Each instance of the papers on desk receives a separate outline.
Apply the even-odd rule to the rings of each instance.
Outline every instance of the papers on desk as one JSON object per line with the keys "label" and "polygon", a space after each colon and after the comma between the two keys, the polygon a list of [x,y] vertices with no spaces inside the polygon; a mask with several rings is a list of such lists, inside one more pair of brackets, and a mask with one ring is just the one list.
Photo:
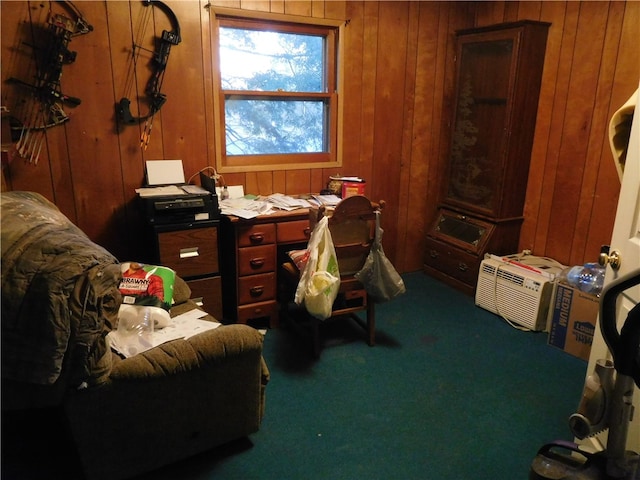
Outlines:
{"label": "papers on desk", "polygon": [[253,218],[259,215],[267,215],[272,212],[271,206],[265,202],[246,198],[240,198],[226,199],[219,202],[221,213],[227,215],[236,216],[240,218],[249,219]]}
{"label": "papers on desk", "polygon": [[182,338],[187,339],[202,332],[213,329],[218,328],[221,324],[217,322],[213,322],[202,319],[207,313],[199,309],[194,309],[190,311],[172,318],[170,324],[163,328],[154,330],[148,338],[138,338],[138,335],[124,337],[116,330],[112,330],[107,336],[110,343],[111,347],[123,355],[127,358],[150,349],[154,347],[173,340]]}
{"label": "papers on desk", "polygon": [[342,199],[336,195],[332,194],[327,195],[312,195],[313,199],[320,205],[331,206],[336,206]]}
{"label": "papers on desk", "polygon": [[267,201],[277,208],[288,211],[297,209],[302,208],[308,208],[312,205],[306,200],[301,198],[297,198],[282,194],[278,193],[267,196]]}
{"label": "papers on desk", "polygon": [[245,219],[250,219],[260,215],[268,215],[273,213],[277,210],[282,210],[289,211],[304,208],[308,208],[312,206],[310,202],[304,199],[276,193],[265,197],[261,197],[257,199],[242,197],[244,198],[232,198],[223,200],[219,202],[222,214],[234,216]]}

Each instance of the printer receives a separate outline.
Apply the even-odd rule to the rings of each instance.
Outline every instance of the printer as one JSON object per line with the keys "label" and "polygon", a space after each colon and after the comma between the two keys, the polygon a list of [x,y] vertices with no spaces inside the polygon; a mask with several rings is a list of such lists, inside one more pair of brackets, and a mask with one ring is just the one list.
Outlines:
{"label": "printer", "polygon": [[205,193],[188,193],[177,195],[166,195],[158,196],[140,197],[147,221],[152,225],[161,225],[195,223],[220,219],[220,210],[218,202],[218,198],[215,193],[207,192]]}
{"label": "printer", "polygon": [[149,224],[156,225],[188,224],[206,222],[219,219],[221,215],[215,188],[215,179],[205,175],[203,171],[200,172],[202,187],[185,183],[182,160],[148,160],[146,164],[148,186],[136,190],[143,205],[143,211]]}

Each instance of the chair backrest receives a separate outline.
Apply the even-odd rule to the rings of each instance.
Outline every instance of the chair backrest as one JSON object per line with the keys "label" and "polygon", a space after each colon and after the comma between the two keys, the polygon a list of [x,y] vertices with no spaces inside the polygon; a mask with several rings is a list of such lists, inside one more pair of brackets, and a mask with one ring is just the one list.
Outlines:
{"label": "chair backrest", "polygon": [[[328,222],[337,257],[341,276],[352,275],[361,270],[368,255],[375,236],[375,213],[384,202],[376,207],[366,196],[357,195],[346,198],[338,204],[330,215]],[[318,218],[330,213],[321,208]]]}

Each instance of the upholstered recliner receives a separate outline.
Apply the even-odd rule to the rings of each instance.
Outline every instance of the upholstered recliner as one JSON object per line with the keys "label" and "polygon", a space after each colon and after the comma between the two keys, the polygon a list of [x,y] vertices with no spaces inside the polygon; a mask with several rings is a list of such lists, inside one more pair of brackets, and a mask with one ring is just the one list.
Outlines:
{"label": "upholstered recliner", "polygon": [[[126,478],[152,470],[257,431],[264,414],[265,388],[270,374],[262,357],[263,336],[247,325],[224,325],[187,339],[173,340],[127,359],[121,358],[109,348],[105,335],[115,326],[121,298],[117,287],[120,279],[118,262],[110,253],[92,242],[51,203],[38,194],[23,192],[2,193],[1,239],[2,243],[2,404],[3,430],[7,419],[29,418],[28,412],[62,411],[63,429],[69,432],[85,475],[91,479],[112,479]],[[194,308],[186,283],[177,277],[172,316]],[[3,433],[3,450],[17,439]],[[10,435],[21,434],[20,425]],[[32,460],[37,463],[37,451]]]}

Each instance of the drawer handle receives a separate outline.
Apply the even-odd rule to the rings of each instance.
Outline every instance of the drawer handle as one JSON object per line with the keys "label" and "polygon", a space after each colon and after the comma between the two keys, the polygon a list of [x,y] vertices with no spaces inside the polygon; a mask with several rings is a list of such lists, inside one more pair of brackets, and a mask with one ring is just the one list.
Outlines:
{"label": "drawer handle", "polygon": [[250,241],[253,243],[262,243],[264,240],[264,235],[261,233],[254,233],[250,235]]}
{"label": "drawer handle", "polygon": [[308,227],[303,230],[304,235],[306,238],[310,238],[311,231],[312,230]]}
{"label": "drawer handle", "polygon": [[196,257],[200,255],[199,254],[198,247],[190,247],[188,248],[184,248],[180,249],[180,251],[179,255],[181,259],[188,258]]}
{"label": "drawer handle", "polygon": [[431,249],[430,252],[430,257],[434,259],[439,257],[439,252],[437,250]]}
{"label": "drawer handle", "polygon": [[463,262],[460,262],[458,266],[459,270],[463,272],[466,272],[469,268],[467,264]]}
{"label": "drawer handle", "polygon": [[249,262],[251,267],[255,269],[261,268],[265,263],[265,258],[263,257],[259,257],[257,258],[251,258]]}
{"label": "drawer handle", "polygon": [[251,296],[256,297],[257,297],[261,296],[264,292],[264,286],[255,286],[250,288],[250,292]]}

